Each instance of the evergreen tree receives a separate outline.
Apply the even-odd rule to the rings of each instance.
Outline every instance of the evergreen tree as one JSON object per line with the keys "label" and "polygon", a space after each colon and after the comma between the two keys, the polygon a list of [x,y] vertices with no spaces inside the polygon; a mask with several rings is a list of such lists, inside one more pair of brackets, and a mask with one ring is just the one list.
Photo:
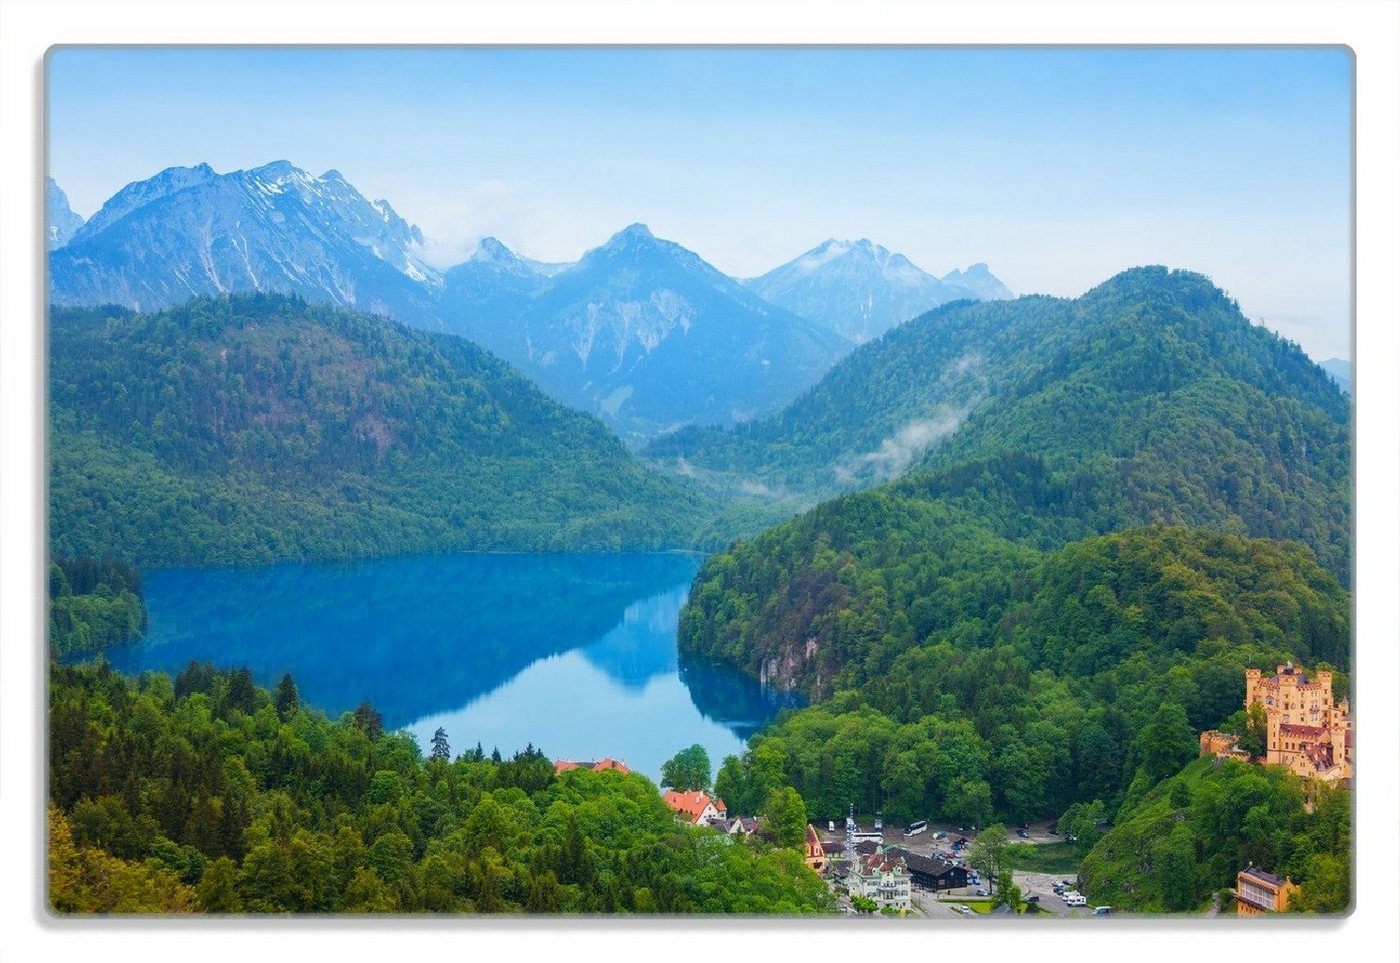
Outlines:
{"label": "evergreen tree", "polygon": [[438,727],[434,733],[431,742],[431,751],[430,758],[443,760],[444,761],[450,759],[450,749],[446,732],[444,727]]}
{"label": "evergreen tree", "polygon": [[278,683],[274,692],[274,702],[279,718],[285,721],[298,710],[299,702],[299,696],[297,688],[290,673],[286,673]]}

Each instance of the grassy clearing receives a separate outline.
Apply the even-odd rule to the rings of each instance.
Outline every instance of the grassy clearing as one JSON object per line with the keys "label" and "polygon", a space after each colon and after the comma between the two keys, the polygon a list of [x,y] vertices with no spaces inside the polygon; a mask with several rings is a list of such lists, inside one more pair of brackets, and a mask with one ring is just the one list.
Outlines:
{"label": "grassy clearing", "polygon": [[1045,844],[1015,843],[1008,847],[1006,862],[1012,868],[1024,871],[1054,874],[1072,874],[1078,871],[1080,860],[1075,844],[1067,842]]}

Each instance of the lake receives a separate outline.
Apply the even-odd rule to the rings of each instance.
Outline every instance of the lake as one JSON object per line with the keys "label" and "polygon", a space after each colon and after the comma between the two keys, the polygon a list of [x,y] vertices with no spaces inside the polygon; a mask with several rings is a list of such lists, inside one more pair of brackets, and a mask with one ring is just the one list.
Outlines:
{"label": "lake", "polygon": [[532,743],[554,759],[591,760],[611,756],[656,780],[663,761],[693,742],[705,746],[716,770],[725,754],[742,752],[744,740],[792,701],[727,668],[681,660],[676,647],[678,617],[701,559],[691,554],[425,555],[342,563],[151,571],[143,579],[150,624],[145,641],[106,653],[114,667],[133,674],[147,668],[176,673],[194,661],[249,668],[260,685],[270,687],[290,671],[304,701],[334,717],[368,700],[382,713],[386,727],[408,729],[425,749],[437,727],[445,728],[454,754],[481,743],[487,754],[496,746],[505,756]]}

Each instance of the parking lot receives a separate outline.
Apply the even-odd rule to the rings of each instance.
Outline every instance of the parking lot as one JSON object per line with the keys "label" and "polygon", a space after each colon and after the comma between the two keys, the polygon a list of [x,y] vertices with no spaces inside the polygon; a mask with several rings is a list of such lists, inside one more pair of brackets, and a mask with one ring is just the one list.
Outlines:
{"label": "parking lot", "polygon": [[[911,837],[904,835],[904,825],[885,826],[882,831],[883,844],[898,846],[920,855],[935,857],[966,867],[967,846],[955,853],[951,844],[960,837],[971,843],[978,833],[972,827],[930,823],[927,831]],[[1070,908],[1054,890],[1055,884],[1065,880],[1074,881],[1074,873],[1055,874],[1015,870],[1012,877],[1024,896],[1036,896],[1041,909],[1058,917],[1086,917],[1092,915],[1093,906]],[[952,907],[958,899],[979,899],[988,888],[987,880],[979,880],[976,884],[960,889],[952,889],[935,893],[915,888],[913,898],[931,919],[965,918]],[[1048,844],[1062,841],[1062,837],[1051,832],[1054,823],[1028,824],[1022,837],[1013,826],[1008,831],[1008,841]],[[823,842],[841,845],[845,842],[844,824],[838,821],[834,832],[823,825],[817,827]]]}

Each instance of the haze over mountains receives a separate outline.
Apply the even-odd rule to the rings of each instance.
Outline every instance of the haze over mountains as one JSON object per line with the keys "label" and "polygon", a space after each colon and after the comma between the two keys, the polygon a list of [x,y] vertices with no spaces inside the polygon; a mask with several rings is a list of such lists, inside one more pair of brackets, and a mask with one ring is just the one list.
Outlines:
{"label": "haze over mountains", "polygon": [[645,225],[633,224],[562,270],[520,258],[490,238],[467,264],[448,272],[443,304],[448,329],[479,342],[521,368],[552,395],[604,419],[622,434],[637,439],[688,423],[733,424],[775,409],[817,380],[851,346],[848,341],[822,325],[769,304],[680,245],[654,237]]}
{"label": "haze over mountains", "polygon": [[1110,519],[1210,524],[1266,537],[1302,539],[1333,571],[1342,572],[1348,558],[1350,451],[1349,404],[1331,377],[1298,348],[1245,318],[1230,298],[1200,274],[1148,266],[1123,272],[1077,299],[1023,297],[1013,302],[956,303],[934,310],[857,349],[781,413],[724,431],[694,427],[657,440],[646,451],[658,463],[722,488],[820,496],[931,472],[1013,453],[1045,458],[1051,469],[1077,476],[1078,498],[1108,505],[1082,533],[1113,529]]}
{"label": "haze over mountains", "polygon": [[894,326],[942,304],[959,299],[986,300],[1012,299],[1015,295],[982,264],[938,278],[921,270],[906,258],[868,240],[846,241],[830,239],[791,261],[746,282],[760,296],[795,313],[819,320],[854,342],[863,343]]}
{"label": "haze over mountains", "polygon": [[546,264],[523,257],[487,237],[467,261],[441,272],[422,259],[423,235],[382,200],[368,201],[335,170],[316,176],[281,160],[254,169],[218,174],[207,165],[171,168],[119,190],[86,224],[71,212],[57,184],[50,188],[50,298],[55,305],[115,304],[143,312],[179,304],[195,295],[274,291],[386,315],[410,325],[465,335],[517,366],[554,398],[599,417],[633,445],[683,424],[730,425],[771,413],[811,385],[854,343],[951,299],[1011,296],[983,264],[937,279],[872,242],[829,243],[745,286],[686,249],[633,224],[571,264]]}

